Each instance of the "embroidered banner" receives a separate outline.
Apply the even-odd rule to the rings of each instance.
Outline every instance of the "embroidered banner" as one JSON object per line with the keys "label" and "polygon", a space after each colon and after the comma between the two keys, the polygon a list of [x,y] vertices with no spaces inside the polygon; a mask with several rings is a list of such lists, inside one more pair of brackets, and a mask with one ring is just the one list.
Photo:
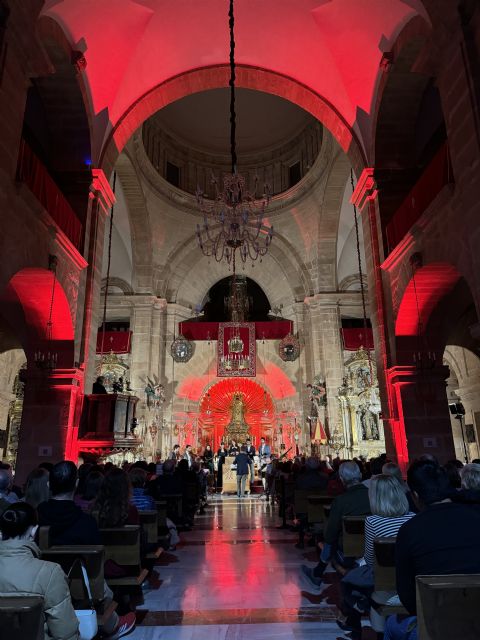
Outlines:
{"label": "embroidered banner", "polygon": [[217,373],[218,377],[252,377],[256,376],[256,353],[255,330],[255,323],[219,323],[218,330],[217,355]]}

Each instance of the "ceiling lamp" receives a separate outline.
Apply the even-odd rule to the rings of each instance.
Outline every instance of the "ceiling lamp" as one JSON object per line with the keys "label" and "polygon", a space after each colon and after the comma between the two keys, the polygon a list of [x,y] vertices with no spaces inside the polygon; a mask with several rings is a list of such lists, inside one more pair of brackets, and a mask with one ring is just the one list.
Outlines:
{"label": "ceiling lamp", "polygon": [[246,187],[245,178],[237,173],[235,92],[234,21],[233,0],[230,0],[229,18],[230,44],[230,131],[231,173],[223,177],[223,189],[220,189],[217,178],[213,177],[212,182],[215,189],[215,197],[213,201],[204,199],[204,195],[201,189],[197,188],[197,201],[204,218],[203,226],[197,225],[197,236],[200,248],[205,256],[214,257],[217,262],[224,260],[232,267],[234,274],[237,252],[243,264],[248,260],[255,261],[267,253],[273,236],[273,226],[264,225],[264,213],[270,199],[270,190],[265,184],[263,196],[259,199],[256,194],[257,178],[255,180],[255,193],[250,193]]}

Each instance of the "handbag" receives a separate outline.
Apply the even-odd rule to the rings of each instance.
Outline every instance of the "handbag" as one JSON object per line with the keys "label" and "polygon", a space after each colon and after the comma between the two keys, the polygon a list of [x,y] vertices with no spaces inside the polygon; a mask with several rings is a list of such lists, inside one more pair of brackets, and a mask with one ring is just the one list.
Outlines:
{"label": "handbag", "polygon": [[73,564],[68,574],[68,578],[70,578],[70,573],[77,562],[81,563],[80,564],[83,581],[88,597],[90,608],[86,609],[74,609],[79,623],[79,636],[80,640],[93,640],[96,636],[98,632],[98,628],[97,615],[93,603],[89,581],[85,565],[81,560],[77,559]]}

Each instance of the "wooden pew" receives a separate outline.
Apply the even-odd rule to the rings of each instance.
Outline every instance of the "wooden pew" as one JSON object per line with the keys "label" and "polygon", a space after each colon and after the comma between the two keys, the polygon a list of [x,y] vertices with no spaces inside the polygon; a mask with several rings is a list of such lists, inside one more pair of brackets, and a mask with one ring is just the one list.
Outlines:
{"label": "wooden pew", "polygon": [[[157,510],[141,510],[138,511],[140,523],[144,536],[144,540],[152,550],[148,552],[145,556],[148,559],[158,559],[163,551],[163,550],[159,544],[158,537],[158,514]],[[155,550],[152,545],[157,545]]]}
{"label": "wooden pew", "polygon": [[[181,522],[183,514],[183,498],[182,494],[161,494],[157,502],[165,503],[166,507],[166,514],[173,522],[177,524]],[[158,511],[158,504],[157,509]]]}
{"label": "wooden pew", "polygon": [[344,516],[342,525],[343,529],[343,552],[346,557],[359,558],[363,557],[365,542],[365,520],[366,516]]}
{"label": "wooden pew", "polygon": [[325,507],[330,507],[333,499],[325,494],[310,493],[307,497],[307,513],[308,523],[313,525],[317,524],[324,525],[327,519]]}
{"label": "wooden pew", "polygon": [[478,640],[480,636],[480,574],[466,575],[418,576],[416,577],[417,625],[418,640],[451,640],[455,639],[468,640]]}
{"label": "wooden pew", "polygon": [[123,527],[99,529],[105,549],[105,561],[111,560],[122,567],[125,571],[126,575],[118,577],[105,577],[108,584],[113,587],[119,587],[138,586],[142,584],[148,574],[147,569],[142,569],[141,562],[141,554],[140,539],[141,529],[139,525],[124,525]]}
{"label": "wooden pew", "polygon": [[392,537],[384,537],[374,539],[374,591],[371,597],[371,603],[370,620],[372,628],[378,633],[382,633],[384,628],[385,618],[390,615],[399,614],[407,615],[407,612],[400,602],[396,593],[395,556],[396,538]]}
{"label": "wooden pew", "polygon": [[5,596],[0,599],[0,640],[44,640],[44,623],[43,600],[42,596]]}

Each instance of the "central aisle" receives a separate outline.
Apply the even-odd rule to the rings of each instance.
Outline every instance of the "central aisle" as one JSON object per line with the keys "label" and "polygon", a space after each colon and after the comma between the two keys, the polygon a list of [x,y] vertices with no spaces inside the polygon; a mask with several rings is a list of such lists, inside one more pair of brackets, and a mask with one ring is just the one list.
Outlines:
{"label": "central aisle", "polygon": [[320,638],[327,640],[345,637],[335,623],[335,606],[326,603],[331,599],[326,594],[334,588],[327,584],[322,598],[319,593],[305,596],[305,586],[300,580],[300,565],[305,562],[304,551],[295,550],[295,533],[276,528],[280,523],[272,506],[257,496],[240,500],[233,497],[214,496],[210,499],[206,515],[196,517],[194,531],[181,534],[182,543],[174,554],[164,554],[162,563],[156,567],[161,583],[158,588],[145,591],[145,602],[138,612],[139,627],[127,638],[147,640],[262,640],[270,638],[277,640],[296,640],[306,638]]}

